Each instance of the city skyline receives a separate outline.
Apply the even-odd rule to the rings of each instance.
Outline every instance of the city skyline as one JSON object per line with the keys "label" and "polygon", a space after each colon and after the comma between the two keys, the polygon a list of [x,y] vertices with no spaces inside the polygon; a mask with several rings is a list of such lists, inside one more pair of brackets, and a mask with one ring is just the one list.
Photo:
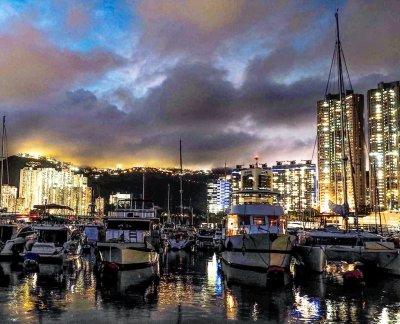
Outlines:
{"label": "city skyline", "polygon": [[316,133],[316,101],[323,99],[335,35],[334,12],[339,8],[343,44],[355,93],[365,94],[381,81],[390,82],[400,79],[400,68],[397,63],[400,44],[396,32],[400,26],[396,13],[400,10],[398,1],[385,1],[385,5],[373,2],[351,1],[324,2],[318,1],[301,2],[224,1],[158,1],[107,1],[101,2],[17,1],[9,1],[0,3],[0,44],[3,49],[0,70],[3,76],[0,89],[0,111],[6,115],[10,154],[25,152],[52,156],[81,166],[114,167],[119,163],[124,169],[136,165],[151,166],[179,166],[179,139],[182,139],[184,166],[195,170],[225,165],[248,164],[256,153],[271,166],[278,160],[311,159]]}

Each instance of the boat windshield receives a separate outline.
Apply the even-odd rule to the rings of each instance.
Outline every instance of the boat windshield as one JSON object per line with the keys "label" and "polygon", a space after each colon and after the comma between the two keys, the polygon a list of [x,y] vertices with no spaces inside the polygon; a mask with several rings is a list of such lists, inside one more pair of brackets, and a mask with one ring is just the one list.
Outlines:
{"label": "boat windshield", "polygon": [[55,243],[56,246],[61,246],[64,244],[63,243],[67,242],[68,234],[67,230],[39,230],[38,241],[39,242],[51,242]]}

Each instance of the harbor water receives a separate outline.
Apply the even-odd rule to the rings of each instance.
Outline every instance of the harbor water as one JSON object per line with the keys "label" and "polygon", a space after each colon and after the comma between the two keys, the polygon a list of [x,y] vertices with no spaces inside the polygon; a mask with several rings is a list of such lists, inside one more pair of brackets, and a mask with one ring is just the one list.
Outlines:
{"label": "harbor water", "polygon": [[260,321],[273,323],[322,322],[369,322],[373,323],[400,322],[400,278],[385,276],[377,276],[367,277],[365,286],[352,286],[344,285],[339,266],[333,266],[326,274],[312,274],[294,269],[282,282],[264,287],[250,286],[235,282],[228,282],[222,271],[217,255],[213,253],[190,253],[181,251],[162,254],[160,260],[159,278],[147,278],[146,273],[135,270],[122,272],[117,279],[100,282],[93,270],[93,255],[86,256],[68,269],[55,265],[42,265],[38,273],[24,273],[22,267],[2,262],[0,272],[0,323],[119,323],[156,321],[169,323],[243,321]]}

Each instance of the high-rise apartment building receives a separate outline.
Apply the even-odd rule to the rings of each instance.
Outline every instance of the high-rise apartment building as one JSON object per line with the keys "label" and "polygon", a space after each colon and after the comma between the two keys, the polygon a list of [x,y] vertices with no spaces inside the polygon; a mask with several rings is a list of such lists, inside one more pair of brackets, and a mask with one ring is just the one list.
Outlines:
{"label": "high-rise apartment building", "polygon": [[318,150],[318,197],[321,212],[329,212],[328,204],[329,200],[337,204],[344,204],[343,177],[342,146],[342,139],[343,133],[345,138],[345,152],[348,159],[346,170],[347,176],[346,178],[348,203],[350,208],[354,210],[356,205],[359,210],[365,208],[365,196],[366,188],[365,167],[364,122],[363,116],[364,108],[364,97],[360,94],[355,94],[351,91],[347,91],[344,96],[345,114],[345,121],[343,126],[341,118],[341,111],[339,95],[328,94],[325,99],[317,102],[317,128]]}
{"label": "high-rise apartment building", "polygon": [[218,179],[211,181],[207,184],[207,196],[208,212],[211,213],[216,214],[221,212],[225,212],[231,205],[232,187],[231,176],[224,177],[219,177]]}
{"label": "high-rise apartment building", "polygon": [[91,190],[88,186],[86,177],[81,174],[76,174],[71,170],[67,168],[59,170],[52,168],[44,168],[26,167],[20,170],[20,181],[19,196],[23,205],[23,211],[28,212],[34,205],[53,204],[68,206],[73,209],[75,214],[82,215],[88,214],[88,207],[91,201]]}
{"label": "high-rise apartment building", "polygon": [[238,204],[265,202],[272,203],[272,196],[264,196],[257,193],[272,191],[273,187],[273,178],[272,169],[265,164],[260,164],[257,162],[258,158],[256,158],[256,163],[249,166],[249,168],[245,168],[241,166],[236,170],[232,174],[233,203]]}
{"label": "high-rise apartment building", "polygon": [[295,161],[285,162],[281,161],[277,161],[277,165],[272,167],[273,179],[273,189],[281,194],[277,198],[277,202],[284,208],[285,212],[293,211],[297,212],[310,210],[316,206],[316,195],[317,191],[316,178],[316,165],[309,160],[302,163],[298,163]]}
{"label": "high-rise apartment building", "polygon": [[17,210],[17,187],[9,185],[4,185],[3,183],[2,187],[1,196],[1,202],[2,206],[0,206],[2,210],[4,210],[8,212],[16,212]]}
{"label": "high-rise apartment building", "polygon": [[399,159],[400,147],[400,116],[399,112],[400,106],[400,81],[388,83],[379,83],[377,88],[368,91],[368,113],[369,135],[370,179],[370,187],[371,207],[376,207],[378,206],[382,209],[393,211],[398,211],[400,207],[399,202],[399,187],[400,165]]}

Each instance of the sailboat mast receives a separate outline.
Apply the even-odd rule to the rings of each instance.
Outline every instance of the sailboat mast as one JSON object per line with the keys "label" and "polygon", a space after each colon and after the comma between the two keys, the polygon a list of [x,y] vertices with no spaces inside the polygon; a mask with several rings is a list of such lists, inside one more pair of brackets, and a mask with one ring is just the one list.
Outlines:
{"label": "sailboat mast", "polygon": [[183,224],[183,190],[183,186],[182,179],[183,175],[182,158],[182,146],[181,142],[182,142],[180,139],[180,204],[181,220],[181,224]]}
{"label": "sailboat mast", "polygon": [[0,209],[2,209],[2,202],[3,204],[2,197],[3,182],[4,168],[4,161],[6,157],[5,156],[5,116],[3,116],[2,133],[1,153],[1,162],[0,181]]}
{"label": "sailboat mast", "polygon": [[167,222],[169,223],[171,222],[170,211],[170,184],[168,184],[168,188],[167,201],[168,199],[167,204],[167,211],[168,215]]}
{"label": "sailboat mast", "polygon": [[144,208],[145,192],[145,172],[143,172],[142,188],[142,217],[144,217]]}
{"label": "sailboat mast", "polygon": [[340,39],[339,26],[338,12],[335,13],[336,23],[336,43],[337,57],[338,79],[338,84],[340,107],[340,114],[342,130],[341,139],[341,144],[342,174],[343,196],[344,216],[346,227],[348,229],[348,207],[347,184],[347,162],[348,158],[346,155],[345,143],[346,133],[346,124],[345,126],[346,119],[345,112],[346,114],[346,109],[344,101],[344,87],[342,65],[342,52]]}

